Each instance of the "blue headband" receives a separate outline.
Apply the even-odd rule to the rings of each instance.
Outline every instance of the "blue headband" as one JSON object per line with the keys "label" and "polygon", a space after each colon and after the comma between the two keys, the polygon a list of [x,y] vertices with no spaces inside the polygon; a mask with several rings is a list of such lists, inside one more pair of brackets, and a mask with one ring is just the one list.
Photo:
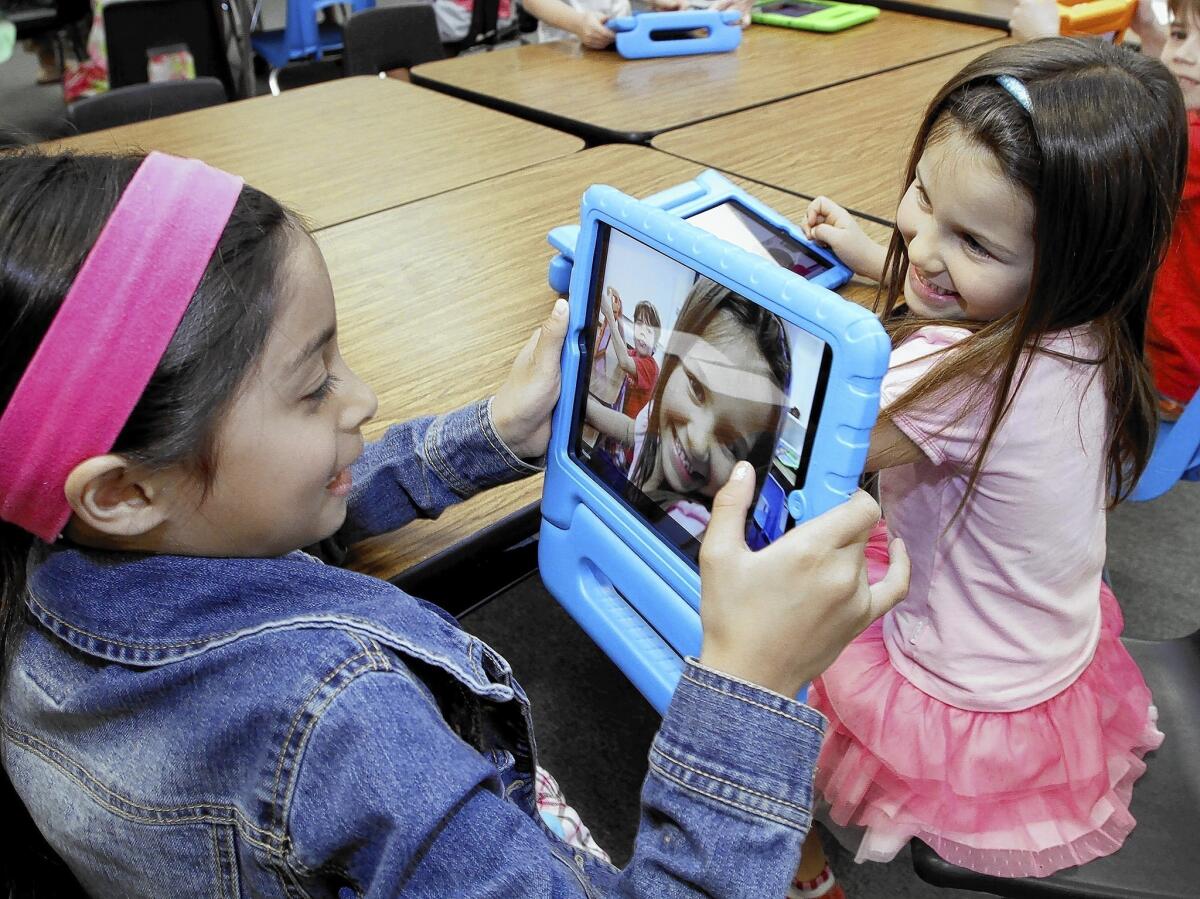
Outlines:
{"label": "blue headband", "polygon": [[1024,84],[1014,76],[1003,74],[996,76],[996,80],[1004,90],[1008,93],[1024,108],[1027,113],[1032,114],[1032,106],[1030,96]]}

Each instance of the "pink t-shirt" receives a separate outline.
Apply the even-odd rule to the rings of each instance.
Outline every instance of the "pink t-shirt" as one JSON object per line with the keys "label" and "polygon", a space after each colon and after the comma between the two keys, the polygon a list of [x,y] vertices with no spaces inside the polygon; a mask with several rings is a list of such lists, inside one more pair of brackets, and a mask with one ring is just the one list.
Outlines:
{"label": "pink t-shirt", "polygon": [[[1023,384],[995,435],[969,504],[952,524],[985,432],[990,402],[956,422],[963,398],[934,402],[896,418],[896,425],[922,449],[927,459],[880,473],[880,496],[890,532],[904,539],[913,563],[909,596],[885,618],[882,631],[894,667],[922,691],[955,707],[985,711],[1014,711],[1040,703],[1069,686],[1090,661],[1099,638],[1099,590],[1106,543],[1106,439],[1109,415],[1099,368],[1037,352]],[[968,336],[965,329],[929,326],[894,349],[882,389],[882,405],[893,403],[945,354],[929,355]],[[1046,348],[1086,358],[1095,358],[1094,342],[1083,328],[1046,338]]]}

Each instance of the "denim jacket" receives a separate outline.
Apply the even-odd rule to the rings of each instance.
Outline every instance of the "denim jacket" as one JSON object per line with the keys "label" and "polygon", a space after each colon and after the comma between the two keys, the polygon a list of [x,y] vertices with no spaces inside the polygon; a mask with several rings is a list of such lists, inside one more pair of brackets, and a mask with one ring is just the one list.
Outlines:
{"label": "denim jacket", "polygon": [[[551,897],[782,897],[810,820],[811,778],[825,723],[817,712],[784,697],[690,663],[652,747],[635,852],[623,873],[561,842],[536,815],[532,780],[536,756],[528,702],[505,660],[438,610],[382,581],[321,563],[299,551],[270,560],[106,553],[60,544],[32,559],[27,616],[14,635],[2,694],[4,768],[47,839],[93,895],[153,897]],[[479,489],[531,471],[499,441],[483,401],[448,415],[396,425],[357,462],[346,532],[359,538],[432,515]]]}

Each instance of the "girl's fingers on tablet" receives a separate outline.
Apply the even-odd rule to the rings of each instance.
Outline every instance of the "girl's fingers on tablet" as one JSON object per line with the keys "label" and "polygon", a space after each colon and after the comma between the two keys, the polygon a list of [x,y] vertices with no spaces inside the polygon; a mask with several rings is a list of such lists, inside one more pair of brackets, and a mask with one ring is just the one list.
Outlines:
{"label": "girl's fingers on tablet", "polygon": [[878,504],[866,491],[856,490],[845,502],[798,526],[791,533],[802,535],[804,539],[809,539],[818,534],[832,548],[840,548],[865,545],[872,531],[881,518],[881,512]]}
{"label": "girl's fingers on tablet", "polygon": [[551,313],[535,331],[531,342],[535,348],[534,362],[544,370],[557,372],[560,365],[563,344],[567,330],[568,316],[568,302],[560,297],[555,303]]}
{"label": "girl's fingers on tablet", "polygon": [[753,498],[755,475],[753,467],[749,463],[742,461],[735,466],[729,479],[713,499],[710,519],[701,549],[702,563],[724,554],[746,548],[745,539],[746,514]]}

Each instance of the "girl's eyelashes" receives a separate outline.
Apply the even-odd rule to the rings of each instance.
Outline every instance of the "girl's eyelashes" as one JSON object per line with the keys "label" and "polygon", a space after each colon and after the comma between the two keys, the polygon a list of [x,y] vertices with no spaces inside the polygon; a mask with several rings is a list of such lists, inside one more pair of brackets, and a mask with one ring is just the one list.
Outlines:
{"label": "girl's eyelashes", "polygon": [[992,254],[970,234],[964,233],[962,236],[962,240],[968,251],[982,259],[989,259],[993,258]]}
{"label": "girl's eyelashes", "polygon": [[916,190],[916,196],[918,201],[918,205],[924,210],[929,210],[931,207],[927,193],[920,182],[914,181],[913,184]]}
{"label": "girl's eyelashes", "polygon": [[684,369],[685,374],[687,378],[689,394],[692,400],[697,404],[701,404],[705,401],[707,394],[703,384],[688,371]]}
{"label": "girl's eyelashes", "polygon": [[1176,27],[1172,27],[1169,33],[1171,38],[1180,41],[1186,40],[1188,33],[1186,29]]}
{"label": "girl's eyelashes", "polygon": [[340,381],[338,377],[332,373],[328,373],[325,378],[317,388],[303,398],[315,406],[319,406],[324,400],[330,396]]}

